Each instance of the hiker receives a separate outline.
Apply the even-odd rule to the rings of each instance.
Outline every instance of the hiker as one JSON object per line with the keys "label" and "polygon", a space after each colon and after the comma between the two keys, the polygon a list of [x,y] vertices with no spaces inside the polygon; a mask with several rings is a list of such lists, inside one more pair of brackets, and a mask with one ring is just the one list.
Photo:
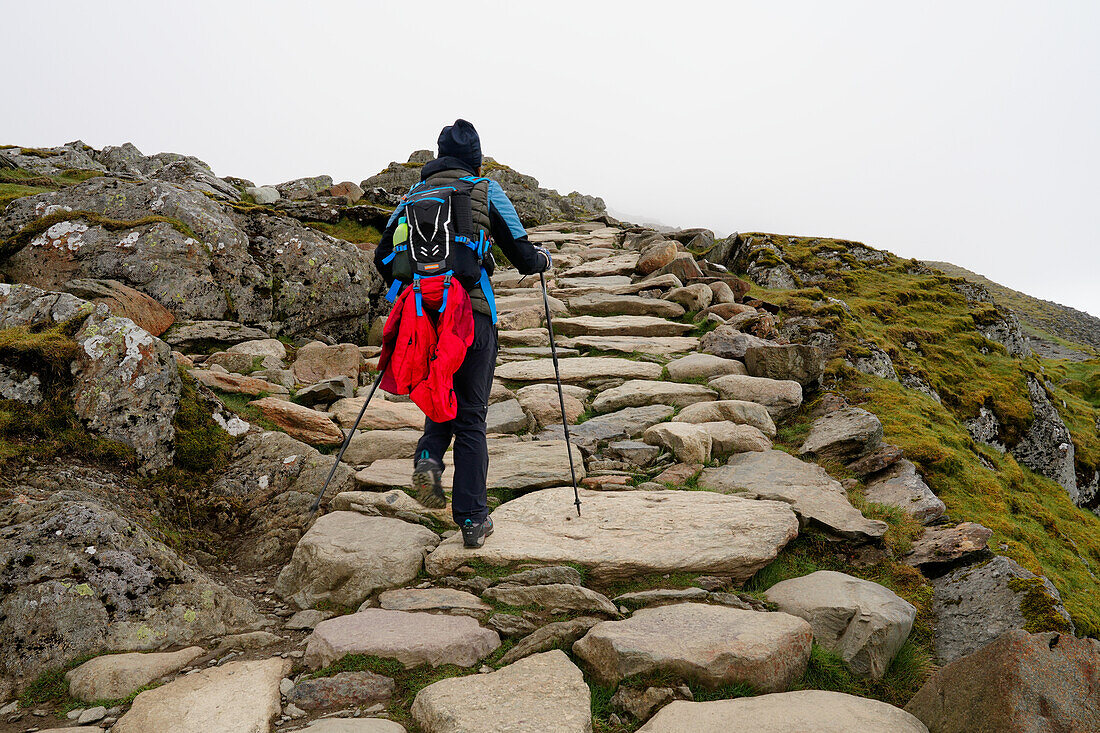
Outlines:
{"label": "hiker", "polygon": [[[400,341],[391,333],[396,364],[403,348],[426,348],[420,338],[439,338],[428,345],[427,377],[417,373],[423,380],[410,393],[428,416],[414,459],[413,480],[419,502],[429,508],[443,508],[447,502],[442,488],[443,456],[453,439],[454,470],[451,514],[461,529],[465,547],[480,547],[494,528],[488,515],[486,486],[488,465],[486,418],[498,347],[495,302],[489,278],[496,266],[489,248],[494,243],[523,275],[537,274],[550,268],[552,258],[545,249],[530,243],[515,209],[498,182],[481,177],[482,153],[478,134],[472,124],[460,118],[442,130],[438,138],[438,158],[424,165],[420,182],[409,191],[390,218],[375,254],[375,265],[391,287],[387,297],[397,302],[386,329],[399,318],[410,336]],[[462,343],[466,348],[459,365],[446,362],[462,352]],[[426,318],[439,333],[423,333]],[[389,373],[381,383],[388,392]]]}

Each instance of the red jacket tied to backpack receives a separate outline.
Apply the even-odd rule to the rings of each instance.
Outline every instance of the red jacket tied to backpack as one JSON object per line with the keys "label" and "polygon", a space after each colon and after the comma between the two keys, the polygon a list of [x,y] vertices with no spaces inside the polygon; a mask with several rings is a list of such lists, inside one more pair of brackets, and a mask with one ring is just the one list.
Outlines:
{"label": "red jacket tied to backpack", "polygon": [[444,422],[455,419],[457,412],[457,401],[453,388],[453,375],[462,363],[474,337],[474,326],[470,298],[458,279],[449,276],[418,279],[402,291],[385,323],[379,366],[385,373],[380,385],[382,389],[393,394],[409,394],[413,402],[434,422]]}

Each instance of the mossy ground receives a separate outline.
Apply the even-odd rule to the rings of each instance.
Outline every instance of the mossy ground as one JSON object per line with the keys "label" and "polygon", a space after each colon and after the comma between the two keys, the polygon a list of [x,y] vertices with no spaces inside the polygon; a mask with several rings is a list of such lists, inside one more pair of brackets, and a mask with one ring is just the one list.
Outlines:
{"label": "mossy ground", "polygon": [[[769,235],[782,249],[784,258],[799,269],[823,280],[812,287],[775,292],[755,287],[752,293],[781,306],[785,315],[811,316],[840,338],[840,348],[855,356],[871,342],[889,354],[899,375],[915,374],[927,381],[941,396],[942,404],[899,383],[860,373],[835,358],[827,367],[824,384],[876,414],[884,424],[885,440],[904,449],[906,457],[917,463],[927,483],[944,501],[953,520],[978,522],[995,531],[989,546],[1032,571],[1047,576],[1059,590],[1080,634],[1100,635],[1100,517],[1075,506],[1063,488],[1018,464],[1011,456],[974,442],[963,423],[986,405],[997,417],[1010,444],[1025,432],[1033,417],[1026,384],[1028,374],[1050,377],[1051,400],[1073,434],[1079,469],[1094,470],[1100,463],[1100,439],[1097,435],[1096,385],[1100,383],[1095,362],[1064,363],[1009,356],[1001,345],[986,340],[975,327],[992,317],[987,304],[970,305],[954,288],[958,280],[889,255],[879,264],[864,265],[830,240]],[[780,427],[780,441],[794,442],[804,435],[806,423]],[[827,295],[845,302],[850,310],[825,299]]]}
{"label": "mossy ground", "polygon": [[314,222],[305,222],[312,228],[330,235],[339,239],[358,244],[378,244],[381,239],[381,232],[375,227],[361,224],[353,219],[343,216],[336,223]]}
{"label": "mossy ground", "polygon": [[51,176],[45,176],[21,169],[0,171],[0,212],[4,209],[10,201],[26,196],[47,192],[78,183],[89,178],[104,175],[98,171],[76,170],[66,170]]}

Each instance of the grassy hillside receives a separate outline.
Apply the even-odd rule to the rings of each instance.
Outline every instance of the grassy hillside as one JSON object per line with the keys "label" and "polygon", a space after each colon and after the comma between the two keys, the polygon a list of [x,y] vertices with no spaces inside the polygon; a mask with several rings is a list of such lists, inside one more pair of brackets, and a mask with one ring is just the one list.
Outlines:
{"label": "grassy hillside", "polygon": [[924,263],[954,277],[958,277],[985,287],[998,303],[1011,309],[1017,314],[1029,336],[1049,341],[1094,355],[1100,355],[1100,319],[1087,313],[1049,301],[1043,300],[1009,288],[971,271],[949,263],[928,261]]}
{"label": "grassy hillside", "polygon": [[[813,287],[784,290],[753,289],[755,295],[780,305],[784,316],[810,317],[803,330],[831,332],[839,339],[824,384],[877,414],[884,424],[885,439],[902,447],[946,505],[952,520],[978,522],[995,531],[989,546],[1035,572],[1046,575],[1058,587],[1081,633],[1100,635],[1100,517],[1075,506],[1063,488],[1017,463],[1013,457],[973,441],[964,424],[984,406],[991,408],[1003,426],[1009,445],[1025,432],[1033,417],[1025,383],[1029,373],[1049,378],[1050,396],[1073,434],[1079,470],[1093,471],[1100,463],[1100,437],[1097,433],[1100,362],[1051,362],[1034,357],[1011,358],[1000,344],[986,340],[975,327],[996,317],[996,311],[986,304],[971,305],[952,287],[953,279],[913,261],[886,255],[880,263],[860,255],[862,245],[830,239],[750,234],[737,262],[788,263],[799,280],[817,282]],[[845,361],[867,354],[873,345],[890,355],[898,374],[921,377],[940,395],[942,402],[892,381],[858,372]]]}

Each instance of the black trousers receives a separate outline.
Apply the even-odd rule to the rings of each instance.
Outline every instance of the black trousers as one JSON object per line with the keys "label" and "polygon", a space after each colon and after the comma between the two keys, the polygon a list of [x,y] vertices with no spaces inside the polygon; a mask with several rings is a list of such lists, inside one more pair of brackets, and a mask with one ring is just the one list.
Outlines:
{"label": "black trousers", "polygon": [[458,406],[456,417],[451,421],[438,423],[426,418],[423,435],[418,444],[416,457],[426,454],[442,463],[443,455],[453,440],[454,471],[452,497],[452,512],[454,520],[461,526],[467,518],[479,523],[487,516],[486,487],[488,460],[486,433],[486,419],[498,348],[497,331],[491,317],[475,311],[473,315],[475,329],[474,340],[454,377],[454,390]]}

